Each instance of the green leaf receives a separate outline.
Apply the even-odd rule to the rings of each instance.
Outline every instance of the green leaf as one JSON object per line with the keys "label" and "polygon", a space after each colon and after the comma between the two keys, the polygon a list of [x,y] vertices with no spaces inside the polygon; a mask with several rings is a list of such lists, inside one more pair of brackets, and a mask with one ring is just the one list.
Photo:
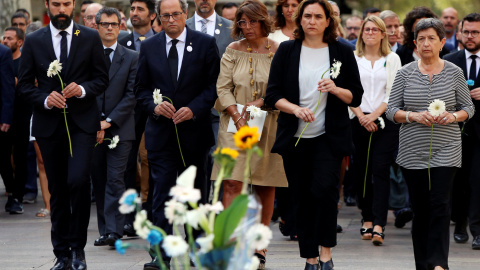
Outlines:
{"label": "green leaf", "polygon": [[218,248],[222,247],[227,244],[232,234],[238,225],[241,220],[245,215],[248,205],[248,195],[244,194],[236,197],[233,201],[231,205],[225,210],[218,215],[215,221],[214,228],[214,233],[215,237],[213,242],[214,248]]}

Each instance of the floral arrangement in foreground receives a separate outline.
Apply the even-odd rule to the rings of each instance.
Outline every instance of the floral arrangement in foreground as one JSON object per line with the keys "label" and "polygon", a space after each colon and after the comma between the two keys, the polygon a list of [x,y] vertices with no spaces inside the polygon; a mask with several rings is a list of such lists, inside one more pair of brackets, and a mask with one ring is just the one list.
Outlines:
{"label": "floral arrangement in foreground", "polygon": [[[149,242],[158,260],[159,267],[163,270],[167,269],[166,264],[162,261],[161,248],[173,259],[172,269],[180,269],[180,259],[183,255],[183,269],[190,269],[190,258],[195,264],[198,269],[222,270],[251,269],[257,269],[259,262],[258,258],[253,255],[255,249],[259,250],[267,247],[272,237],[272,231],[266,226],[259,223],[261,206],[253,195],[247,195],[248,179],[250,168],[250,158],[254,152],[261,152],[256,145],[258,141],[258,129],[243,126],[234,136],[237,147],[246,151],[247,158],[244,183],[241,195],[237,196],[229,207],[225,210],[218,198],[222,180],[230,177],[236,162],[239,152],[230,148],[217,148],[213,155],[220,168],[215,185],[213,199],[211,204],[198,204],[201,192],[193,187],[196,174],[196,166],[190,166],[179,176],[174,187],[170,189],[171,200],[166,203],[165,216],[173,227],[174,235],[167,235],[164,230],[152,224],[147,218],[147,212],[140,209],[141,201],[136,191],[132,189],[126,191],[120,200],[120,212],[124,214],[137,211],[134,228],[139,236]],[[145,248],[148,252],[149,247],[127,243],[117,240],[115,246],[119,254],[125,254],[126,249],[133,247]],[[195,240],[192,233],[193,229],[201,229],[205,234]],[[188,242],[184,240],[178,228],[185,225]]]}

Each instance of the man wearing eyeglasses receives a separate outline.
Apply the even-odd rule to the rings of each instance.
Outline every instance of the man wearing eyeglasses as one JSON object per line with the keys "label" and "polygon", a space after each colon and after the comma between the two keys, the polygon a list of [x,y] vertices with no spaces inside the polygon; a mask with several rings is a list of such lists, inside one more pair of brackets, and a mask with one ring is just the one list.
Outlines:
{"label": "man wearing eyeglasses", "polygon": [[[454,182],[453,193],[452,217],[456,222],[454,233],[454,240],[458,243],[464,243],[468,241],[467,224],[467,217],[471,233],[473,237],[472,245],[472,249],[476,250],[480,250],[480,172],[477,165],[480,164],[480,116],[475,116],[464,125],[462,135],[462,168],[457,171],[456,178]],[[480,109],[480,76],[479,72],[480,66],[480,13],[470,13],[463,20],[462,31],[462,42],[465,49],[446,55],[444,59],[450,61],[460,67],[464,72],[465,80],[473,80],[473,85],[469,86],[472,99],[477,111]]]}
{"label": "man wearing eyeglasses", "polygon": [[[174,186],[178,175],[191,165],[198,167],[194,186],[201,191],[201,199],[199,203],[205,204],[207,200],[206,187],[207,183],[205,167],[209,150],[214,143],[214,137],[211,125],[210,111],[217,97],[216,92],[216,83],[219,71],[220,59],[215,38],[186,27],[186,22],[188,7],[186,0],[159,0],[158,11],[164,31],[142,42],[135,86],[135,91],[138,104],[149,115],[145,131],[145,144],[147,151],[153,186],[152,208],[153,218],[153,223],[165,230],[168,234],[172,234],[172,226],[165,217],[164,210],[165,204],[169,197],[170,188]],[[171,99],[172,104],[165,98],[161,104],[154,104],[153,93],[154,89],[160,89],[162,95]],[[159,269],[156,263],[159,258],[153,258],[152,262],[145,264],[144,269]],[[177,141],[175,126],[177,127],[180,146]],[[185,167],[181,159],[180,147],[185,161]],[[164,254],[162,259],[171,260]]]}
{"label": "man wearing eyeglasses", "polygon": [[12,27],[16,27],[20,29],[25,33],[26,28],[28,23],[28,19],[26,15],[25,14],[21,12],[16,12],[11,18],[11,25]]}
{"label": "man wearing eyeglasses", "polygon": [[88,5],[85,11],[85,15],[83,19],[84,21],[84,25],[87,27],[94,29],[96,29],[95,18],[99,10],[103,8],[103,5],[102,5],[98,3],[93,3]]}
{"label": "man wearing eyeglasses", "polygon": [[[91,174],[96,201],[98,226],[100,237],[94,241],[94,246],[114,246],[115,241],[122,238],[125,218],[118,210],[118,202],[125,190],[124,174],[132,143],[135,138],[134,106],[136,102],[133,90],[138,60],[138,53],[128,49],[118,44],[117,39],[120,29],[121,16],[118,10],[114,8],[104,7],[96,14],[96,26],[104,47],[105,60],[109,69],[109,85],[105,92],[97,97],[98,110],[101,114],[100,129],[97,133],[97,145],[94,150]],[[115,136],[119,136],[120,140],[114,150],[108,147],[110,140]]]}
{"label": "man wearing eyeglasses", "polygon": [[80,24],[82,23],[85,16],[85,13],[86,9],[89,5],[93,3],[93,1],[89,0],[84,0],[83,2],[82,0],[80,11],[80,17],[78,23]]}
{"label": "man wearing eyeglasses", "polygon": [[[97,31],[78,25],[72,21],[75,0],[45,0],[45,6],[51,21],[49,25],[30,34],[24,44],[20,63],[18,89],[21,95],[33,105],[32,135],[35,136],[43,158],[51,199],[51,239],[56,260],[53,270],[70,269],[74,270],[87,269],[84,248],[86,244],[90,212],[90,168],[97,132],[100,128],[96,97],[104,92],[108,85],[108,75],[101,41]],[[47,77],[48,66],[57,59],[62,64],[61,77],[65,87],[63,91],[59,76]]]}
{"label": "man wearing eyeglasses", "polygon": [[356,16],[352,16],[346,20],[346,28],[345,28],[347,32],[347,40],[352,41],[357,39],[360,33],[360,28],[362,23],[362,19],[360,17]]}
{"label": "man wearing eyeglasses", "polygon": [[387,33],[390,46],[392,46],[390,48],[394,53],[398,49],[399,43],[398,44],[399,32],[399,28],[400,24],[399,19],[397,14],[390,10],[383,10],[379,15],[379,16],[384,22],[386,26]]}

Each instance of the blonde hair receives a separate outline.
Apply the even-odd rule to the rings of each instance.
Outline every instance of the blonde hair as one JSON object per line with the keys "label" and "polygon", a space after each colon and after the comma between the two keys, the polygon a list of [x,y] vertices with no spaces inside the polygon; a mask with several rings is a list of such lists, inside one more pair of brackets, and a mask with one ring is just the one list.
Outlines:
{"label": "blonde hair", "polygon": [[382,56],[386,56],[391,52],[390,45],[388,41],[388,36],[386,33],[386,28],[385,24],[382,19],[381,20],[378,16],[372,15],[366,18],[361,25],[360,34],[357,40],[355,54],[356,55],[360,57],[364,56],[365,47],[365,43],[363,41],[363,37],[365,25],[368,22],[373,22],[385,35],[380,44],[380,53]]}

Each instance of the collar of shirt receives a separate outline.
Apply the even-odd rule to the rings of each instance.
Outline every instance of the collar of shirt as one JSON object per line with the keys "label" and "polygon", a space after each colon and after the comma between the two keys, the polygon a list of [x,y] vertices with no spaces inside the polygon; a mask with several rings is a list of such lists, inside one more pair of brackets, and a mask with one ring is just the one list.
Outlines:
{"label": "collar of shirt", "polygon": [[[179,75],[181,70],[186,42],[186,38],[187,32],[185,27],[184,29],[180,35],[176,38],[179,42],[176,45],[178,56],[178,62],[177,79]],[[172,45],[172,38],[165,34],[166,36],[166,53],[167,57],[168,57],[170,49]]]}
{"label": "collar of shirt", "polygon": [[118,44],[116,41],[112,46],[108,47],[107,47],[103,45],[104,49],[109,48],[113,50],[112,53],[110,53],[109,57],[111,61],[113,60],[113,56],[115,51],[117,47],[117,43]]}
{"label": "collar of shirt", "polygon": [[[214,36],[214,33],[216,25],[216,16],[217,16],[216,12],[212,12],[214,13],[208,17],[206,26],[207,28],[207,34],[213,36]],[[197,31],[201,31],[201,27],[202,25],[201,20],[205,19],[204,18],[198,15],[196,11],[195,12],[194,17],[196,29]]]}
{"label": "collar of shirt", "polygon": [[133,36],[135,41],[139,41],[139,37],[142,36],[146,36],[144,37],[149,38],[153,36],[154,34],[153,29],[151,29],[148,31],[143,35],[141,35],[134,30],[133,32]]}
{"label": "collar of shirt", "polygon": [[53,37],[61,37],[60,34],[61,31],[65,31],[67,32],[69,36],[71,36],[73,31],[73,21],[71,21],[70,25],[65,29],[64,30],[58,29],[53,26],[51,22],[49,24],[50,29]]}
{"label": "collar of shirt", "polygon": [[[474,55],[472,53],[465,49],[465,53],[466,57],[467,60],[471,60],[470,57],[472,55]],[[475,54],[476,56],[477,54],[477,62],[480,57],[480,51]]]}
{"label": "collar of shirt", "polygon": [[[466,63],[466,70],[467,78],[469,77],[471,64],[472,63],[472,59],[469,57],[474,54],[465,49]],[[475,54],[477,56],[476,61],[476,74],[480,74],[479,73],[480,67],[480,51]],[[477,81],[478,79],[478,75],[477,76]]]}
{"label": "collar of shirt", "polygon": [[67,33],[66,38],[67,36],[67,55],[69,55],[70,51],[72,38],[73,28],[74,22],[73,24],[73,20],[71,23],[66,29],[62,30],[58,29],[53,26],[51,21],[49,25],[51,33],[53,49],[54,49],[55,55],[58,60],[60,60],[61,48],[61,41],[62,37],[60,34],[61,31],[66,31]]}

